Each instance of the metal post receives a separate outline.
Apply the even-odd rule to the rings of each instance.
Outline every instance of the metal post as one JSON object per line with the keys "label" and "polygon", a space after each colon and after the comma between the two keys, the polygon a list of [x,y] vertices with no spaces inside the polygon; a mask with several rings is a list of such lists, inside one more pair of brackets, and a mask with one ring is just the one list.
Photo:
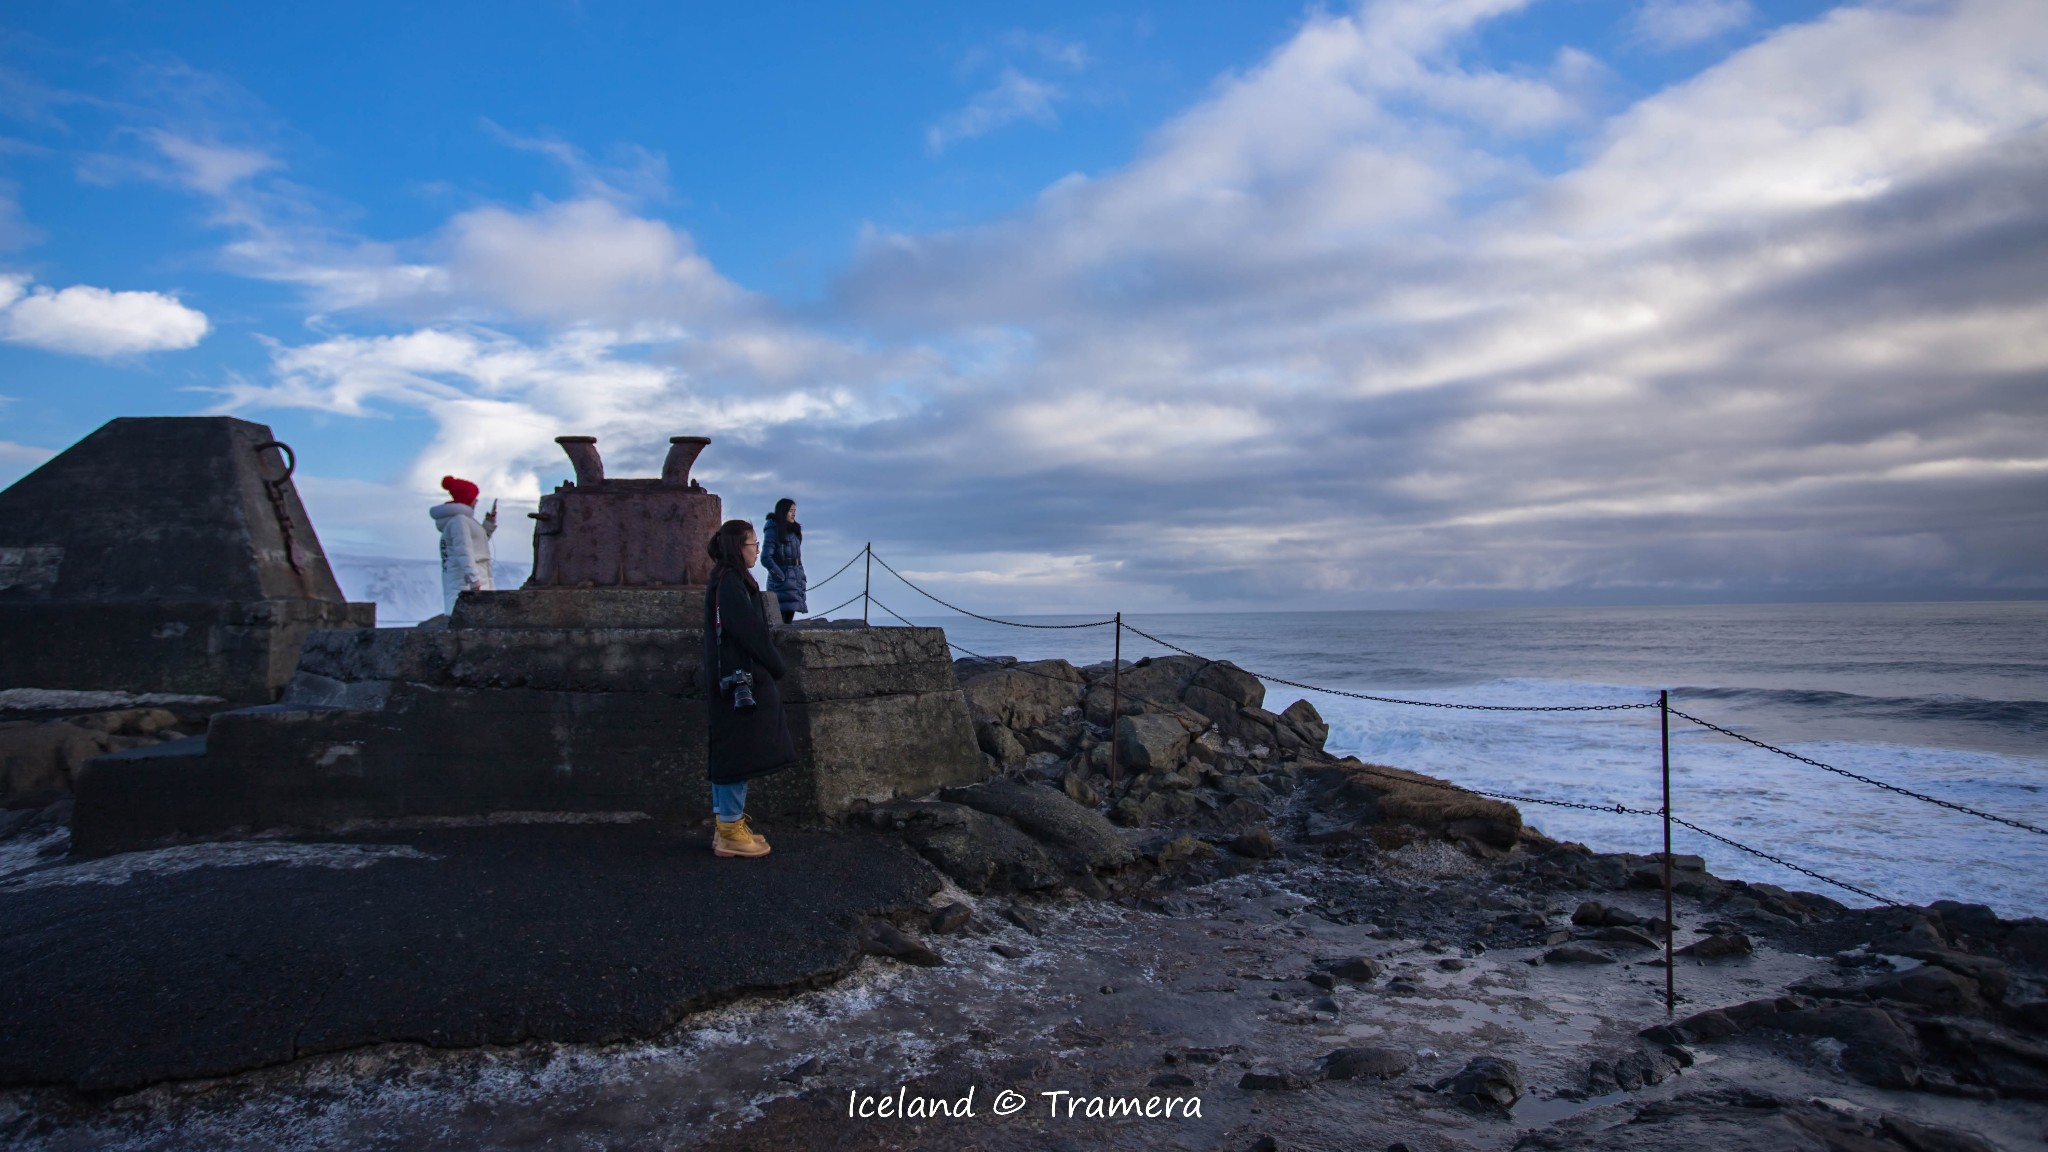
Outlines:
{"label": "metal post", "polygon": [[869,612],[871,581],[872,557],[872,544],[869,542],[864,545],[864,558],[863,625],[869,624]]}
{"label": "metal post", "polygon": [[1112,668],[1112,711],[1110,729],[1111,754],[1110,759],[1110,778],[1113,800],[1119,777],[1119,762],[1117,742],[1117,726],[1120,713],[1121,613],[1115,613],[1115,635]]}
{"label": "metal post", "polygon": [[1665,906],[1665,942],[1667,1015],[1675,1015],[1674,938],[1675,929],[1673,891],[1672,827],[1668,690],[1661,690],[1659,703],[1662,751],[1663,868],[1662,875]]}

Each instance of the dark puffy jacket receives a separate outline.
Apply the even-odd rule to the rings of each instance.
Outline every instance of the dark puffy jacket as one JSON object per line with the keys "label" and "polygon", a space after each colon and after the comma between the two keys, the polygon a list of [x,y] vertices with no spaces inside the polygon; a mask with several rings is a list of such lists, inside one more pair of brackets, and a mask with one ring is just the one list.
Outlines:
{"label": "dark puffy jacket", "polygon": [[[794,766],[796,758],[777,682],[786,668],[772,641],[759,595],[745,575],[729,569],[720,571],[705,592],[703,617],[704,645],[701,681],[710,707],[708,776],[714,784],[733,784]],[[752,691],[759,707],[752,713],[739,713],[733,708],[731,694],[718,686],[727,674],[744,669],[753,675]]]}
{"label": "dark puffy jacket", "polygon": [[777,597],[784,620],[794,619],[795,614],[807,612],[807,580],[802,561],[802,527],[777,520],[771,515],[764,522],[760,560],[768,575],[766,590]]}

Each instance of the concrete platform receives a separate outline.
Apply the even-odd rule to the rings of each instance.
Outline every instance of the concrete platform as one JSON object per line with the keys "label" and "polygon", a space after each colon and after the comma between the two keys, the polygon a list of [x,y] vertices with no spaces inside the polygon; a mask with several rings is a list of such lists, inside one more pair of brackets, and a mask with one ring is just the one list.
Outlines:
{"label": "concrete platform", "polygon": [[816,985],[846,972],[857,959],[856,931],[863,917],[922,905],[939,884],[937,874],[898,842],[855,830],[791,832],[769,828],[776,851],[759,860],[716,860],[702,829],[644,822],[628,825],[538,825],[470,828],[319,842],[262,841],[131,854],[17,874],[0,886],[0,1085],[65,1085],[92,1091],[124,1090],[164,1080],[215,1076],[390,1040],[461,1047],[540,1040],[591,1042],[658,1035],[684,1012],[751,992]]}
{"label": "concrete platform", "polygon": [[[354,831],[371,825],[506,812],[639,813],[689,821],[708,818],[708,707],[696,678],[702,633],[693,626],[648,627],[687,606],[695,592],[581,590],[576,592],[464,594],[457,618],[540,618],[546,625],[320,631],[307,638],[298,673],[280,703],[216,714],[204,741],[99,757],[76,780],[75,850],[103,853],[276,830]],[[828,628],[791,626],[774,633],[791,671],[781,684],[800,767],[759,782],[749,808],[763,816],[829,821],[854,807],[976,782],[988,774],[941,630],[933,628]],[[575,602],[607,621],[630,615],[634,625],[554,623]]]}

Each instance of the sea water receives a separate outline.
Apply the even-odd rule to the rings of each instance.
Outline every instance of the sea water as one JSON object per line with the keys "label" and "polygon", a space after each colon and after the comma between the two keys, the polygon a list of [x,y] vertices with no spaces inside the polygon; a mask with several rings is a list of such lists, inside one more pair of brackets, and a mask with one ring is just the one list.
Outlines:
{"label": "sea water", "polygon": [[[1649,702],[1667,688],[1674,708],[1831,766],[2045,828],[2048,817],[2048,602],[1997,602],[1154,615],[1127,615],[1130,625],[1207,657],[1229,660],[1265,678],[1272,711],[1306,697],[1331,724],[1330,751],[1433,774],[1469,787],[1538,798],[1654,810],[1661,804],[1659,712],[1482,712],[1380,703],[1279,684],[1280,678],[1337,690],[1453,704],[1571,705]],[[1921,802],[1744,744],[1674,716],[1670,724],[1673,814],[1782,859],[1891,899],[1919,903],[1945,897],[1987,903],[2005,916],[2048,915],[2048,837]],[[1096,662],[1111,657],[1111,629],[1039,630],[911,611],[913,621],[943,626],[954,645],[983,654]],[[1524,818],[1547,834],[1605,851],[1651,852],[1662,848],[1659,819],[1524,803]],[[1704,856],[1715,873],[1823,893],[1857,906],[1871,900],[1681,828],[1673,849]],[[1122,654],[1129,660],[1168,652],[1126,629]],[[1034,624],[1073,622],[1077,617],[1019,617]]]}

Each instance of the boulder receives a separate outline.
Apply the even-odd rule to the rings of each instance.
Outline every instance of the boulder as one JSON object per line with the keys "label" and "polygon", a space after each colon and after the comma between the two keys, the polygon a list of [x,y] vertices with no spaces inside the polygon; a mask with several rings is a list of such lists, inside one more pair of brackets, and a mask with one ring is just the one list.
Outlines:
{"label": "boulder", "polygon": [[1939,915],[1942,925],[1953,934],[1965,935],[1987,942],[1995,942],[2005,933],[2006,926],[1988,905],[1947,900],[1937,900],[1928,905],[1928,910]]}
{"label": "boulder", "polygon": [[1004,890],[1029,891],[1053,888],[1063,882],[1065,872],[1045,848],[1004,819],[965,805],[941,802],[896,802],[870,807],[868,817],[878,828],[895,828],[918,853],[970,892],[978,894]]}
{"label": "boulder", "polygon": [[1380,823],[1410,823],[1438,831],[1454,821],[1469,819],[1488,820],[1520,831],[1522,824],[1519,811],[1511,804],[1486,798],[1425,775],[1383,765],[1356,764],[1343,767],[1349,779],[1347,789],[1354,785],[1371,797]]}
{"label": "boulder", "polygon": [[961,681],[961,688],[974,720],[993,720],[1016,732],[1046,726],[1058,720],[1067,709],[1079,705],[1086,685],[1080,673],[1065,660],[1040,660],[1007,667],[990,667]]}
{"label": "boulder", "polygon": [[1715,933],[1676,950],[1676,954],[1704,961],[1710,961],[1752,955],[1754,951],[1754,943],[1746,935],[1738,933]]}
{"label": "boulder", "polygon": [[1635,947],[1655,948],[1660,946],[1660,942],[1637,929],[1618,925],[1597,929],[1588,938],[1600,942],[1622,944]]}
{"label": "boulder", "polygon": [[1137,854],[1100,813],[1079,804],[1063,792],[1039,785],[1024,785],[998,780],[968,787],[943,790],[941,799],[1009,820],[1040,842],[1067,871],[1073,872],[1120,868],[1135,861]]}
{"label": "boulder", "polygon": [[917,966],[930,967],[944,966],[945,962],[936,952],[886,922],[873,922],[868,925],[861,937],[860,947],[863,954],[889,956]]}
{"label": "boulder", "polygon": [[1076,766],[1069,769],[1063,777],[1061,786],[1066,795],[1076,803],[1092,809],[1101,803],[1100,787],[1106,787],[1108,781],[1094,778],[1077,762]]}
{"label": "boulder", "polygon": [[1472,1110],[1487,1112],[1504,1112],[1512,1108],[1525,1090],[1525,1083],[1517,1066],[1511,1061],[1493,1057],[1479,1057],[1471,1060],[1461,1071],[1434,1083],[1435,1090],[1452,1096],[1459,1104]]}
{"label": "boulder", "polygon": [[1221,694],[1197,685],[1189,687],[1182,696],[1182,703],[1216,723],[1227,724],[1233,721],[1240,708],[1240,704]]}
{"label": "boulder", "polygon": [[[1200,671],[1211,663],[1203,658],[1175,655],[1140,660],[1123,671],[1120,680],[1121,690],[1126,696],[1153,704],[1170,706],[1181,699],[1183,693]],[[1100,683],[1107,687],[1108,680],[1106,676]]]}
{"label": "boulder", "polygon": [[997,721],[984,719],[974,722],[978,747],[1002,765],[1022,764],[1027,752],[1013,731]]}
{"label": "boulder", "polygon": [[1216,695],[1226,700],[1235,708],[1257,708],[1263,705],[1265,690],[1263,683],[1255,676],[1226,661],[1218,661],[1206,665],[1196,672],[1190,680],[1183,697],[1197,689]]}
{"label": "boulder", "polygon": [[1292,728],[1312,748],[1320,750],[1328,739],[1329,727],[1311,703],[1304,699],[1295,701],[1279,714],[1284,727]]}
{"label": "boulder", "polygon": [[1924,964],[1910,970],[1893,974],[1865,986],[1862,990],[1872,998],[1898,1001],[1930,1009],[1937,1012],[1978,1015],[1986,1010],[1978,981],[1948,968],[1933,964]]}
{"label": "boulder", "polygon": [[2004,963],[1994,958],[1948,949],[1928,949],[1909,950],[1905,955],[1931,965],[1935,965],[1967,977],[1977,983],[1985,999],[1995,1003],[2003,1002],[2011,984],[2010,971]]}
{"label": "boulder", "polygon": [[1134,771],[1158,769],[1169,770],[1180,763],[1188,748],[1190,733],[1182,723],[1170,715],[1146,715],[1119,717],[1115,733],[1118,756],[1123,765]]}
{"label": "boulder", "polygon": [[1405,1073],[1413,1065],[1413,1055],[1407,1051],[1385,1047],[1340,1048],[1323,1057],[1321,1062],[1324,1078],[1334,1080],[1367,1078],[1386,1079]]}
{"label": "boulder", "polygon": [[1163,868],[1182,861],[1210,858],[1215,854],[1214,846],[1191,835],[1184,834],[1160,846],[1156,854],[1156,862]]}
{"label": "boulder", "polygon": [[1878,1007],[1859,1005],[1831,1005],[1780,1013],[1771,1020],[1774,1027],[1798,1035],[1830,1037],[1845,1043],[1842,1060],[1844,1069],[1859,1080],[1881,1087],[1909,1087],[1916,1083],[1920,1048],[1913,1035],[1888,1013]]}
{"label": "boulder", "polygon": [[1377,978],[1384,970],[1383,966],[1377,961],[1368,957],[1353,957],[1330,963],[1322,967],[1333,976],[1362,983],[1368,983]]}
{"label": "boulder", "polygon": [[1238,855],[1254,859],[1266,859],[1275,855],[1276,847],[1270,832],[1266,827],[1251,828],[1235,837],[1228,846]]}

